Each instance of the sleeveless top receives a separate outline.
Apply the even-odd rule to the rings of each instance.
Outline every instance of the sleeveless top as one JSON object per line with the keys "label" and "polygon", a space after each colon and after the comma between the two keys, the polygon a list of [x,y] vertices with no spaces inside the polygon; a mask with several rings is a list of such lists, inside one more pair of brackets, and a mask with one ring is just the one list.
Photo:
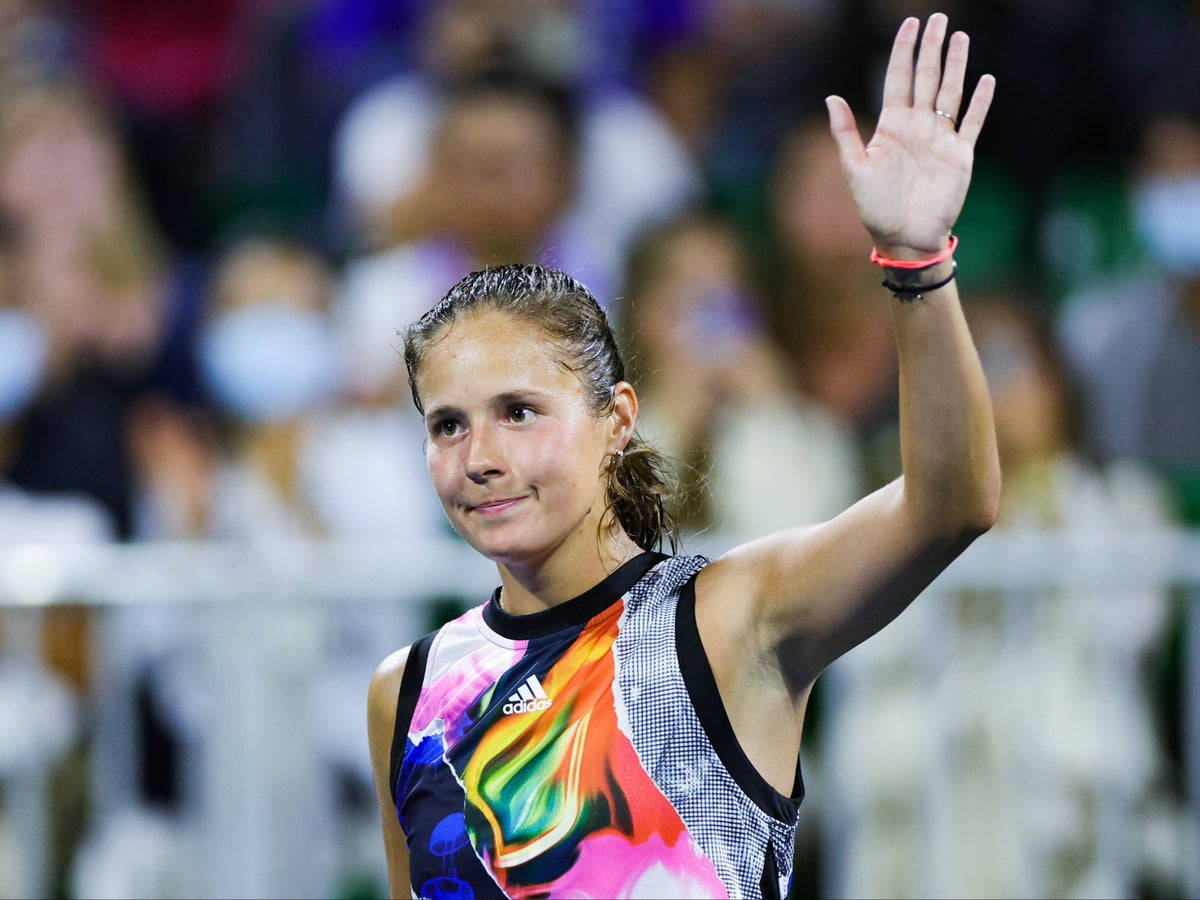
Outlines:
{"label": "sleeveless top", "polygon": [[694,604],[695,576],[710,560],[645,552],[625,564],[593,589],[552,609],[520,617],[505,613],[494,597],[412,645],[401,684],[390,768],[391,795],[409,847],[411,883],[414,897],[782,897],[790,886],[795,828],[803,786],[798,762],[793,797],[784,797],[759,775],[738,744],[697,633]]}

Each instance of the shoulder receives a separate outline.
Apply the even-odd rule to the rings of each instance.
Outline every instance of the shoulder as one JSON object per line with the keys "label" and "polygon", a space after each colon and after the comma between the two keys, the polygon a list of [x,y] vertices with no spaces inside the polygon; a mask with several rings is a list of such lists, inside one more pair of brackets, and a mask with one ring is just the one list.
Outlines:
{"label": "shoulder", "polygon": [[373,734],[377,728],[383,730],[390,739],[397,708],[397,701],[408,659],[412,648],[408,646],[392,653],[381,662],[372,676],[368,690],[368,717],[371,730]]}
{"label": "shoulder", "polygon": [[675,596],[704,569],[712,563],[709,557],[701,555],[665,555],[655,563],[629,591],[629,600],[635,604],[651,602]]}

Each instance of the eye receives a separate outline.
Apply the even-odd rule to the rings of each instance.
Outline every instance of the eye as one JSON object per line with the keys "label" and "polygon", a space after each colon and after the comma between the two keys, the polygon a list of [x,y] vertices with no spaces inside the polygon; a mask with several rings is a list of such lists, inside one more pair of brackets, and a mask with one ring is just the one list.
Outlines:
{"label": "eye", "polygon": [[457,420],[451,419],[442,419],[432,424],[430,430],[433,436],[438,437],[451,437],[457,434],[461,424]]}
{"label": "eye", "polygon": [[509,408],[509,420],[517,424],[522,424],[531,420],[535,413],[531,407],[522,405],[514,405]]}

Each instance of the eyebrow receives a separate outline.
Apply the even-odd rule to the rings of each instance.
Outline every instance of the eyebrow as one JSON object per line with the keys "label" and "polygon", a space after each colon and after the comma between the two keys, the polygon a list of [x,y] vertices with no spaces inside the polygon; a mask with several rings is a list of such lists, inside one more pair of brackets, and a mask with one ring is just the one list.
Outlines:
{"label": "eyebrow", "polygon": [[[541,401],[548,399],[550,395],[545,392],[530,388],[503,392],[492,397],[490,401],[492,405],[507,405],[520,402]],[[429,420],[463,414],[461,408],[449,405],[441,405],[427,412],[425,418]]]}

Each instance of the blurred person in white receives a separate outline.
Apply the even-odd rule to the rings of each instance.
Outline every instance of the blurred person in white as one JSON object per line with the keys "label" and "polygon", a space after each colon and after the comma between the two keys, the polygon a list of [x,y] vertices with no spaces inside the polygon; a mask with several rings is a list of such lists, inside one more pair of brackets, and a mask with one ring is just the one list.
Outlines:
{"label": "blurred person in white", "polygon": [[[1147,836],[1176,815],[1166,798],[1162,757],[1152,717],[1146,664],[1160,649],[1170,603],[1164,589],[1093,591],[1047,587],[1008,591],[976,589],[910,611],[895,630],[841,668],[839,701],[831,705],[832,743],[849,751],[826,759],[841,792],[852,798],[842,884],[848,895],[1047,896],[1132,896],[1147,884],[1170,884],[1183,860],[1164,856]],[[1015,293],[983,295],[964,306],[991,392],[1004,481],[997,530],[1051,529],[1071,535],[1124,533],[1167,525],[1172,515],[1165,488],[1132,460],[1098,466],[1080,450],[1076,436],[1075,398],[1046,319],[1027,297]],[[953,855],[953,861],[927,855],[929,846]]]}
{"label": "blurred person in white", "polygon": [[428,486],[421,457],[419,424],[408,429],[397,410],[346,393],[344,361],[328,316],[333,277],[321,256],[308,247],[272,236],[239,239],[224,252],[215,269],[208,317],[198,338],[197,354],[201,377],[221,419],[216,427],[164,403],[139,418],[134,441],[144,488],[140,509],[140,534],[146,538],[191,537],[230,539],[326,537],[387,539],[425,534],[441,520],[440,509]]}
{"label": "blurred person in white", "polygon": [[1088,447],[1103,459],[1135,458],[1157,466],[1178,480],[1182,498],[1190,508],[1189,517],[1200,522],[1200,414],[1196,399],[1200,394],[1200,114],[1180,107],[1153,117],[1142,135],[1129,186],[1133,220],[1149,258],[1145,268],[1119,283],[1099,285],[1069,299],[1061,315],[1058,334],[1070,364],[1083,389],[1083,427]]}
{"label": "blurred person in white", "polygon": [[437,124],[449,91],[493,68],[519,68],[544,81],[581,93],[577,186],[564,213],[603,266],[604,284],[611,285],[619,272],[622,256],[633,234],[654,220],[675,213],[700,194],[701,179],[685,147],[653,105],[632,92],[592,81],[591,70],[599,52],[579,3],[568,0],[453,0],[432,5],[422,25],[417,70],[396,76],[372,88],[350,107],[339,127],[333,146],[335,189],[353,227],[373,246],[425,236],[437,228],[441,186],[435,161]]}
{"label": "blurred person in white", "polygon": [[841,173],[837,147],[819,116],[800,121],[785,142],[777,158],[770,195],[778,268],[772,299],[773,316],[796,383],[805,395],[849,424],[861,449],[864,486],[870,489],[891,480],[900,472],[897,402],[899,388],[897,354],[888,308],[877,303],[879,277],[857,263],[870,252],[870,238],[862,225]]}
{"label": "blurred person in white", "polygon": [[624,316],[644,402],[641,426],[648,439],[672,461],[681,484],[680,501],[684,524],[691,529],[712,528],[739,536],[786,526],[790,523],[825,521],[854,500],[859,484],[855,446],[847,425],[796,390],[782,351],[767,326],[761,300],[752,285],[743,249],[730,225],[711,215],[693,214],[658,227],[639,240],[630,256]]}
{"label": "blurred person in white", "polygon": [[597,294],[610,299],[612,286],[585,235],[561,218],[571,203],[576,188],[577,132],[572,99],[560,90],[518,74],[494,72],[459,88],[441,108],[433,140],[429,177],[436,188],[429,195],[432,228],[426,236],[349,264],[334,309],[350,368],[347,376],[353,393],[399,396],[393,337],[397,324],[415,319],[448,284],[475,268],[522,259],[537,259],[604,286]]}
{"label": "blurred person in white", "polygon": [[[323,258],[309,247],[276,237],[258,236],[235,241],[216,264],[207,320],[198,338],[197,354],[201,377],[220,415],[216,424],[166,403],[144,405],[133,439],[143,490],[139,508],[139,535],[144,538],[203,538],[219,540],[328,539],[393,543],[427,538],[441,529],[444,517],[426,473],[421,447],[423,432],[419,417],[390,403],[385,395],[355,394],[346,388],[344,361],[327,315],[333,279]],[[322,625],[319,615],[296,615],[292,630],[307,635],[328,664],[313,666],[321,747],[369,783],[370,774],[360,749],[366,734],[353,702],[397,622],[366,606],[332,611]],[[173,720],[197,705],[188,701],[187,674],[168,661],[163,683]],[[195,733],[200,722],[174,722],[181,734]],[[168,645],[166,623],[157,644]]]}

